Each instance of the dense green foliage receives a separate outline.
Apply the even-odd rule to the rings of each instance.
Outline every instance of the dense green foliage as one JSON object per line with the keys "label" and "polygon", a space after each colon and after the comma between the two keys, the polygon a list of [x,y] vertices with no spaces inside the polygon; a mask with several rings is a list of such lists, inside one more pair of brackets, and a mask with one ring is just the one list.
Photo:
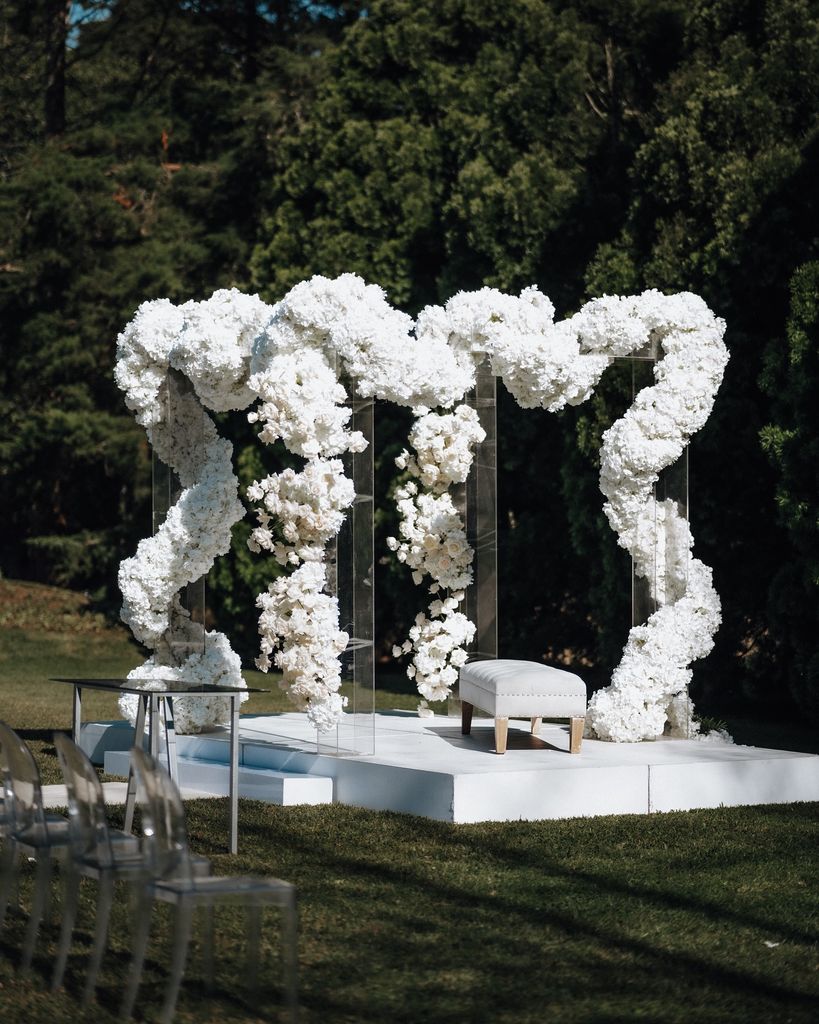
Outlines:
{"label": "dense green foliage", "polygon": [[819,631],[819,606],[816,600],[819,577],[819,411],[816,392],[819,385],[819,262],[813,261],[800,266],[792,278],[791,313],[786,326],[787,345],[770,345],[764,385],[773,400],[775,422],[762,429],[763,444],[780,473],[776,497],[779,519],[790,541],[786,555],[776,570],[769,596],[770,615],[787,683],[795,699],[811,720],[819,718],[819,649],[815,640]]}
{"label": "dense green foliage", "polygon": [[[110,379],[115,337],[140,301],[164,295],[181,301],[229,284],[257,291],[270,302],[311,273],[359,272],[411,313],[458,290],[488,284],[510,290],[537,283],[566,315],[594,294],[655,288],[698,291],[727,323],[731,362],[710,423],[691,447],[693,525],[697,554],[714,567],[725,617],[714,654],[697,669],[698,699],[713,711],[741,698],[819,716],[819,669],[816,433],[817,131],[819,124],[819,6],[810,0],[381,0],[369,4],[200,0],[96,0],[70,8],[51,0],[0,0],[0,135],[1,499],[5,514],[0,563],[3,573],[84,587],[114,602],[115,565],[148,529],[146,449]],[[629,368],[613,368],[589,404],[556,416],[521,411],[503,394],[500,399],[501,652],[577,666],[591,682],[603,682],[618,658],[629,622],[629,566],[603,519],[596,477],[600,433],[632,398]],[[246,556],[238,528],[236,550],[212,575],[213,612],[247,657],[253,650],[253,595],[268,570]],[[400,632],[410,612],[406,574],[381,566],[378,634],[385,646]],[[405,420],[387,409],[378,421],[378,492],[386,496]],[[247,424],[231,417],[240,475],[247,483],[260,460]],[[379,545],[392,519],[386,507],[379,522]]]}

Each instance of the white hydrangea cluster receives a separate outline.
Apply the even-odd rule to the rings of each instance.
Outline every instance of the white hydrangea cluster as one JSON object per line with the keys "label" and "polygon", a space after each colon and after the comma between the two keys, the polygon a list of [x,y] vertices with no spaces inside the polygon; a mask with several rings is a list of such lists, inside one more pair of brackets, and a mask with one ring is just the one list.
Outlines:
{"label": "white hydrangea cluster", "polygon": [[458,669],[465,664],[468,656],[466,648],[474,637],[476,627],[464,614],[456,609],[465,596],[457,592],[448,598],[431,602],[428,616],[423,613],[417,615],[414,624],[409,631],[409,637],[402,645],[393,647],[393,656],[397,658],[414,651],[412,663],[407,667],[407,676],[415,680],[419,693],[428,700],[439,701],[447,698],[458,677]]}
{"label": "white hydrangea cluster", "polygon": [[631,629],[621,662],[615,670],[610,686],[594,694],[590,702],[587,720],[598,738],[623,742],[632,742],[662,736],[668,721],[672,735],[691,736],[697,733],[697,724],[693,720],[693,706],[687,691],[691,677],[690,662],[707,655],[713,647],[713,636],[720,623],[720,603],[712,584],[711,570],[697,559],[692,559],[688,568],[688,584],[685,594],[677,601],[659,608],[646,623]]}
{"label": "white hydrangea cluster", "polygon": [[448,489],[452,484],[466,482],[473,460],[474,446],[485,439],[485,432],[480,423],[477,411],[469,405],[461,404],[449,414],[427,413],[416,419],[409,437],[410,445],[415,449],[415,455],[405,449],[395,460],[398,469],[405,469],[418,479],[423,487],[439,493]]}
{"label": "white hydrangea cluster", "polygon": [[133,412],[138,423],[147,429],[163,419],[163,404],[160,400],[160,391],[167,378],[171,362],[171,354],[184,325],[184,313],[167,299],[145,301],[138,308],[133,318],[118,337],[114,378],[119,388],[123,391],[127,407]]}
{"label": "white hydrangea cluster", "polygon": [[647,493],[656,481],[659,471],[677,460],[691,436],[704,425],[710,413],[728,358],[722,339],[725,329],[725,323],[714,316],[700,297],[687,293],[666,297],[657,291],[648,291],[637,297],[619,300],[619,307],[609,307],[605,322],[613,333],[622,333],[622,323],[644,322],[644,340],[653,334],[665,355],[655,365],[655,385],[641,390],[631,408],[602,435],[600,487],[607,499],[604,509],[621,545],[634,550],[639,520],[644,515]]}
{"label": "white hydrangea cluster", "polygon": [[326,584],[326,568],[321,562],[305,562],[290,575],[277,579],[256,599],[260,610],[261,654],[257,663],[264,672],[273,664],[283,673],[280,685],[300,710],[306,710],[308,718],[319,732],[327,732],[336,725],[347,700],[338,693],[341,683],[339,656],[346,648],[348,635],[338,629],[338,603],[336,598],[323,592]]}
{"label": "white hydrangea cluster", "polygon": [[451,349],[446,336],[436,332],[413,331],[414,324],[409,316],[393,308],[379,286],[366,283],[356,275],[344,274],[334,279],[316,276],[295,286],[273,310],[273,316],[256,345],[252,372],[279,352],[301,353],[309,349],[333,353],[348,376],[354,380],[361,396],[378,398],[406,406],[449,406],[462,397],[474,383],[474,370]]}
{"label": "white hydrangea cluster", "polygon": [[420,492],[416,484],[410,481],[396,490],[397,506],[401,516],[399,527],[401,539],[390,537],[387,541],[389,548],[396,552],[397,559],[411,568],[414,582],[419,585],[427,575],[432,578],[428,590],[435,595],[440,589],[461,590],[471,583],[474,553],[467,540],[461,517],[448,493],[438,495]]}
{"label": "white hydrangea cluster", "polygon": [[[367,446],[363,434],[346,430],[352,411],[344,405],[347,399],[346,391],[338,381],[334,370],[320,351],[308,350],[298,353],[286,352],[271,356],[263,363],[257,348],[250,386],[261,398],[260,406],[248,415],[249,421],[263,423],[259,437],[264,443],[271,444],[280,438],[290,451],[306,458],[337,455],[347,451],[362,451]],[[268,356],[270,350],[266,343],[263,350]]]}
{"label": "white hydrangea cluster", "polygon": [[676,501],[669,499],[657,501],[651,493],[638,520],[633,551],[636,573],[650,581],[651,596],[661,606],[678,600],[685,593],[693,539],[687,519],[679,513]]}
{"label": "white hydrangea cluster", "polygon": [[249,379],[250,363],[254,341],[270,317],[271,307],[254,295],[246,295],[235,289],[215,291],[207,301],[188,301],[180,307],[184,321],[171,357],[171,366],[188,376],[204,406],[215,411],[241,410],[247,407],[256,397]]}
{"label": "white hydrangea cluster", "polygon": [[[182,587],[206,574],[217,557],[229,550],[232,525],[244,516],[244,508],[237,498],[237,481],[232,471],[230,443],[216,436],[216,429],[191,395],[188,401],[178,404],[175,434],[180,435],[179,421],[198,419],[196,434],[204,433],[204,443],[194,445],[196,458],[184,460],[185,448],[183,444],[174,449],[159,422],[150,428],[155,444],[177,470],[183,485],[182,494],[155,535],[140,541],[135,555],[120,564],[118,580],[123,599],[121,616],[138,641],[153,649],[172,625],[173,598]],[[197,405],[198,413],[191,410],[191,404]],[[199,471],[192,474],[192,465]]]}
{"label": "white hydrangea cluster", "polygon": [[554,411],[586,401],[611,358],[610,353],[589,351],[584,346],[572,320],[554,324],[554,305],[536,287],[526,288],[518,298],[490,288],[456,294],[442,307],[429,307],[420,313],[418,331],[447,337],[461,362],[471,366],[488,356],[494,374],[502,378],[507,388],[523,408],[541,407]]}
{"label": "white hydrangea cluster", "polygon": [[[264,506],[257,514],[260,524],[251,534],[248,543],[252,551],[270,550],[281,565],[323,560],[325,546],[340,530],[346,510],[352,505],[355,495],[352,481],[346,477],[341,460],[316,458],[309,461],[301,472],[288,469],[253,483],[247,490],[248,499]],[[283,540],[277,540],[271,522],[280,527]]]}
{"label": "white hydrangea cluster", "polygon": [[[252,483],[246,495],[255,506],[258,523],[247,542],[252,552],[270,551],[281,565],[302,567],[277,580],[268,594],[259,595],[261,654],[255,663],[264,672],[271,666],[270,653],[276,651],[275,664],[285,673],[281,684],[293,702],[324,733],[337,725],[345,705],[338,693],[341,681],[339,656],[346,646],[347,636],[339,631],[337,600],[321,592],[325,582],[326,545],[336,536],[356,495],[338,456],[347,451],[361,452],[367,445],[362,434],[347,429],[352,411],[346,406],[347,392],[336,376],[338,360],[327,343],[326,332],[291,319],[286,300],[273,308],[271,318],[256,341],[252,355],[250,385],[260,398],[260,406],[249,413],[249,421],[261,423],[260,440],[269,444],[281,439],[287,449],[307,460],[301,472],[290,468]],[[297,626],[303,617],[299,609],[304,598],[319,610],[313,627],[324,629],[327,641],[322,651],[320,633],[293,629],[290,620],[290,607],[294,608]],[[334,648],[331,637],[345,637],[341,648]]]}
{"label": "white hydrangea cluster", "polygon": [[[182,665],[165,664],[161,662],[162,652],[156,652],[144,664],[128,673],[127,680],[138,683],[142,690],[161,690],[167,682],[192,688],[205,685],[244,686],[239,656],[232,650],[228,639],[224,634],[213,631],[195,637],[200,649],[188,656]],[[173,699],[174,730],[182,734],[200,733],[218,725],[228,725],[230,718],[230,698],[224,694],[205,697],[177,697]],[[135,723],[139,700],[135,695],[125,694],[119,698],[119,708],[124,717]],[[242,693],[239,700],[245,701],[249,695]]]}
{"label": "white hydrangea cluster", "polygon": [[174,306],[167,298],[143,303],[118,338],[114,377],[138,423],[147,428],[162,419],[163,409],[158,395],[170,368],[179,370],[190,380],[203,405],[215,411],[244,408],[255,398],[247,386],[253,341],[272,312],[257,296],[248,296],[234,289],[216,291],[209,300]]}

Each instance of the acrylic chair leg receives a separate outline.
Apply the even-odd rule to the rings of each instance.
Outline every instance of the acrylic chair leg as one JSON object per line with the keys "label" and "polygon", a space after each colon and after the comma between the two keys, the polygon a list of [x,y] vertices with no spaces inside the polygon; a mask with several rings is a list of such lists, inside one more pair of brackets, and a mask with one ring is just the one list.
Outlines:
{"label": "acrylic chair leg", "polygon": [[174,946],[171,960],[169,981],[163,1006],[159,1018],[162,1024],[168,1024],[172,1021],[184,971],[191,932],[193,907],[183,898],[177,905],[173,940]]}
{"label": "acrylic chair leg", "polygon": [[51,859],[47,852],[41,852],[37,859],[34,894],[32,898],[31,911],[24,941],[21,968],[23,974],[30,969],[40,925],[48,899],[47,899],[51,881]]}
{"label": "acrylic chair leg", "polygon": [[120,1008],[119,1018],[122,1022],[129,1020],[132,1014],[139,986],[149,938],[151,920],[152,900],[150,890],[146,887],[140,887],[136,901],[132,955],[123,1001]]}
{"label": "acrylic chair leg", "polygon": [[63,901],[61,930],[57,957],[52,982],[52,991],[56,992],[62,985],[72,938],[77,913],[80,877],[67,863],[63,870]]}
{"label": "acrylic chair leg", "polygon": [[282,947],[285,977],[285,1000],[289,1024],[297,1024],[298,1018],[298,953],[297,949],[298,935],[298,916],[295,889],[290,895],[289,901],[283,908],[282,933]]}
{"label": "acrylic chair leg", "polygon": [[4,843],[0,860],[0,931],[2,931],[8,906],[12,898],[12,894],[16,887],[17,877],[17,846],[13,840],[7,837]]}
{"label": "acrylic chair leg", "polygon": [[202,964],[205,992],[212,992],[214,985],[214,970],[213,947],[214,923],[214,905],[205,903],[202,907],[203,929],[203,941]]}
{"label": "acrylic chair leg", "polygon": [[94,944],[88,967],[82,1002],[83,1008],[87,1008],[92,1002],[94,997],[97,979],[105,951],[110,915],[113,900],[114,878],[108,871],[100,875],[98,888],[96,922]]}
{"label": "acrylic chair leg", "polygon": [[246,955],[246,965],[247,987],[248,993],[255,1002],[259,995],[260,953],[262,914],[262,909],[260,905],[248,905],[247,910]]}

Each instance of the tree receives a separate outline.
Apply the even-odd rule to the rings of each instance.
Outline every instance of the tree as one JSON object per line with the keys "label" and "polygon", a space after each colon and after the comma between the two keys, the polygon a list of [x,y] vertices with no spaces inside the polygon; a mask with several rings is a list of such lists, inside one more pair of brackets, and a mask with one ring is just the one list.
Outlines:
{"label": "tree", "polygon": [[45,13],[46,23],[46,70],[46,78],[44,98],[44,119],[46,136],[61,135],[65,128],[65,96],[66,50],[72,4],[71,0],[47,0]]}
{"label": "tree", "polygon": [[[367,16],[346,32],[310,109],[270,153],[275,173],[263,198],[268,212],[251,262],[254,286],[271,299],[313,272],[332,275],[351,270],[384,286],[392,300],[412,312],[461,290],[489,285],[514,291],[535,282],[568,314],[581,301],[583,271],[600,240],[617,231],[626,207],[623,194],[630,155],[641,140],[654,89],[679,56],[681,4],[508,2],[390,0],[370,5]],[[523,412],[502,395],[500,524],[505,588],[502,647],[528,656],[615,662],[627,630],[629,573],[603,520],[593,458],[574,459],[571,473],[560,470],[566,451],[576,449],[576,419],[571,413],[558,418]],[[383,637],[399,616],[394,579],[379,590]],[[388,450],[400,443],[400,427],[386,411],[379,417],[379,435]],[[602,544],[572,546],[578,517],[600,536]],[[619,581],[599,586],[601,562],[616,564]],[[612,607],[612,590],[624,598]]]}
{"label": "tree", "polygon": [[768,611],[770,581],[776,577],[785,541],[775,515],[775,479],[757,440],[768,415],[767,400],[757,385],[767,347],[780,345],[788,310],[788,283],[795,269],[816,249],[815,181],[819,22],[815,6],[799,0],[760,4],[746,0],[704,0],[693,6],[686,28],[686,58],[658,94],[648,138],[637,154],[631,174],[631,205],[619,238],[601,244],[587,271],[587,291],[630,290],[650,286],[668,290],[696,290],[728,324],[729,367],[711,420],[692,446],[694,536],[699,555],[715,568],[715,585],[722,596],[724,621],[715,652],[699,669],[699,683],[711,701],[749,698],[781,702],[783,682],[770,640]]}
{"label": "tree", "polygon": [[787,534],[788,545],[774,575],[769,594],[769,617],[776,645],[776,657],[797,706],[811,721],[819,721],[819,473],[819,402],[819,260],[800,265],[791,279],[791,314],[787,324],[786,345],[770,346],[762,385],[771,396],[775,421],[765,426],[761,433],[763,446],[779,472],[776,494],[778,517]]}
{"label": "tree", "polygon": [[[116,566],[149,528],[149,460],[144,436],[127,411],[112,378],[116,337],[142,300],[166,296],[177,302],[208,295],[217,287],[246,284],[246,258],[254,233],[256,184],[261,177],[257,132],[269,130],[286,106],[286,78],[263,76],[253,91],[243,78],[242,55],[205,14],[178,0],[113,0],[74,7],[64,68],[65,130],[44,140],[43,76],[45,65],[43,5],[9,11],[9,52],[38,54],[34,73],[25,77],[28,102],[12,129],[14,148],[0,185],[0,311],[3,333],[0,500],[7,511],[0,561],[4,573],[90,589],[116,603]],[[4,96],[15,96],[14,68],[4,66],[0,84]],[[240,575],[249,573],[240,557],[232,565]]]}

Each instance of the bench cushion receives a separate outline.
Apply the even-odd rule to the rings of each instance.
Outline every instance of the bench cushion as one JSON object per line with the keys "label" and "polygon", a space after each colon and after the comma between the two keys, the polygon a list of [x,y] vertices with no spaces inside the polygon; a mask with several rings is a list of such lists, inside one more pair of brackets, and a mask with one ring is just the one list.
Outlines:
{"label": "bench cushion", "polygon": [[506,659],[470,662],[460,669],[459,698],[496,717],[552,717],[557,718],[586,717],[586,686],[579,677],[571,673],[534,662]]}

